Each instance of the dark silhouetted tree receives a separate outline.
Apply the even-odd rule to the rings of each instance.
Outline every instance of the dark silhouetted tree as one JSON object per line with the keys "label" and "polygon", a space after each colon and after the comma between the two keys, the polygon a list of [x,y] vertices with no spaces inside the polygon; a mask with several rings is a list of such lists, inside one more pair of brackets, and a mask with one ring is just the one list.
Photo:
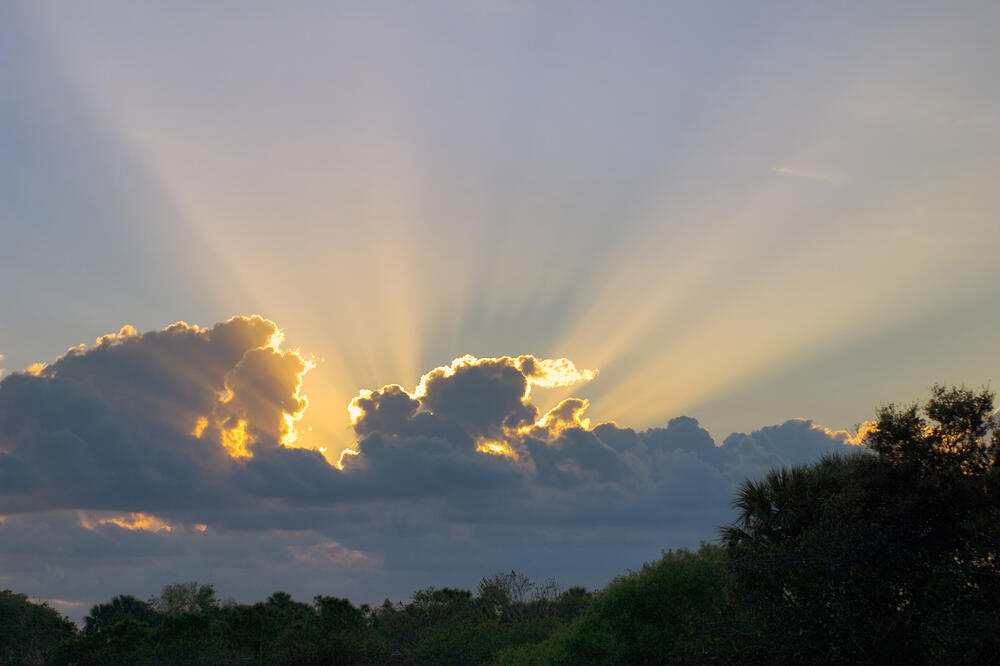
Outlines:
{"label": "dark silhouetted tree", "polygon": [[30,601],[26,595],[4,590],[0,592],[0,664],[23,664],[28,665],[52,663],[57,651],[63,642],[73,636],[75,629],[74,625],[45,603],[35,603]]}
{"label": "dark silhouetted tree", "polygon": [[744,659],[830,663],[862,661],[925,663],[980,663],[1000,651],[1000,574],[998,556],[1000,540],[1000,496],[997,492],[997,443],[992,414],[994,397],[988,392],[935,386],[926,405],[884,406],[862,432],[866,446],[853,456],[825,458],[813,465],[771,471],[761,480],[745,482],[736,494],[737,521],[722,531],[736,582],[736,593],[749,626]]}
{"label": "dark silhouetted tree", "polygon": [[158,612],[167,615],[174,615],[184,613],[203,613],[218,608],[218,602],[213,585],[201,585],[195,581],[165,585],[159,596],[153,597],[150,601],[151,606]]}
{"label": "dark silhouetted tree", "polygon": [[[540,644],[511,647],[502,653],[496,663],[516,665],[539,664],[628,664],[707,663],[720,652],[716,644],[729,635],[724,602],[727,575],[722,548],[712,545],[703,545],[696,554],[682,550],[665,553],[661,561],[643,566],[641,570],[616,579],[589,604],[575,622]],[[581,594],[578,589],[567,592],[571,598],[578,598]]]}
{"label": "dark silhouetted tree", "polygon": [[108,602],[97,604],[92,607],[89,613],[84,619],[86,632],[91,633],[106,629],[119,622],[128,619],[152,625],[156,623],[158,616],[152,605],[131,595],[118,595]]}

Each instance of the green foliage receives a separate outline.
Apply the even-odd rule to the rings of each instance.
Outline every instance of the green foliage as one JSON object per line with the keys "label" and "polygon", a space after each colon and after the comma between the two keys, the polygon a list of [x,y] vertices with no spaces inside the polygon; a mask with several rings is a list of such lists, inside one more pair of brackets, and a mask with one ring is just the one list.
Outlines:
{"label": "green foliage", "polygon": [[130,619],[140,623],[155,624],[158,619],[158,614],[149,603],[142,601],[131,595],[118,595],[109,602],[98,604],[92,607],[90,613],[85,618],[85,632],[90,633],[102,631],[123,620]]}
{"label": "green foliage", "polygon": [[[591,595],[580,587],[558,595],[553,582],[538,586],[522,575],[513,572],[485,579],[478,597],[468,590],[427,588],[416,592],[409,604],[384,603],[381,608],[355,607],[347,599],[318,595],[312,605],[300,602],[280,590],[258,604],[217,604],[212,587],[190,583],[165,586],[163,593],[148,603],[123,595],[92,607],[85,631],[63,642],[59,660],[84,664],[128,663],[133,664],[460,664],[488,663],[505,647],[542,642],[586,608]],[[511,599],[511,592],[523,600]]]}
{"label": "green foliage", "polygon": [[931,390],[931,397],[923,408],[917,404],[901,408],[891,404],[881,408],[866,434],[864,442],[884,460],[890,463],[915,466],[923,470],[947,473],[956,471],[972,474],[982,474],[996,468],[1000,449],[1000,435],[993,412],[994,395],[985,388],[976,393],[964,387],[946,388],[936,384]]}
{"label": "green foliage", "polygon": [[775,470],[738,488],[734,501],[736,520],[721,530],[722,545],[703,545],[697,552],[675,551],[616,580],[596,596],[581,587],[560,592],[552,580],[540,585],[514,570],[482,579],[476,591],[428,588],[415,592],[410,603],[355,607],[349,600],[320,595],[307,605],[280,591],[256,604],[218,603],[213,586],[194,582],[169,585],[148,603],[124,594],[92,607],[81,633],[50,608],[9,591],[0,593],[0,663],[155,664],[420,664],[899,663],[990,663],[1000,651],[1000,454],[991,392],[935,386],[926,405],[884,406],[863,430],[865,446],[851,456],[828,456],[811,465]]}
{"label": "green foliage", "polygon": [[865,440],[871,452],[847,457],[828,457],[813,465],[769,472],[762,480],[745,482],[736,495],[737,521],[722,532],[734,576],[738,615],[747,621],[747,640],[743,643],[745,660],[833,663],[867,660],[918,663],[975,663],[987,661],[1000,649],[1000,572],[997,549],[1000,540],[1000,496],[997,492],[996,438],[993,434],[991,393],[935,386],[926,405],[901,408],[890,405],[879,410],[876,421],[866,425]]}
{"label": "green foliage", "polygon": [[50,663],[62,643],[74,634],[74,626],[56,611],[44,603],[32,603],[26,595],[3,589],[0,593],[0,664],[39,664]]}
{"label": "green foliage", "polygon": [[60,651],[60,662],[87,665],[118,664],[148,664],[153,663],[155,655],[162,653],[162,648],[154,644],[154,630],[147,623],[137,621],[131,618],[123,618],[98,630],[81,634],[64,643]]}
{"label": "green foliage", "polygon": [[166,615],[176,615],[184,613],[205,613],[218,608],[218,602],[213,585],[201,585],[195,581],[185,583],[177,583],[164,586],[161,595],[150,600],[150,605],[159,613]]}
{"label": "green foliage", "polygon": [[551,580],[539,586],[522,574],[512,571],[482,579],[477,596],[466,590],[428,588],[414,593],[412,604],[394,606],[388,601],[372,613],[372,629],[368,663],[413,664],[465,664],[488,663],[502,650],[512,646],[542,642],[567,623],[573,620],[589,603],[591,595],[581,588],[575,588],[561,595]]}
{"label": "green foliage", "polygon": [[353,664],[362,662],[366,653],[366,638],[367,620],[365,611],[356,607],[347,599],[333,597],[317,596],[314,600],[317,617],[313,623],[315,630],[316,652],[318,663],[327,664]]}
{"label": "green foliage", "polygon": [[226,651],[221,639],[221,628],[214,617],[204,612],[182,612],[164,616],[161,622],[153,631],[150,639],[153,655],[160,661],[181,664],[210,663],[222,663]]}
{"label": "green foliage", "polygon": [[235,657],[237,661],[267,664],[299,663],[303,664],[326,663],[343,663],[334,659],[320,659],[325,644],[320,623],[320,616],[315,607],[295,600],[287,592],[279,591],[269,596],[266,601],[250,605],[233,605],[225,609],[221,615],[225,642],[231,660]]}
{"label": "green foliage", "polygon": [[727,575],[721,547],[705,544],[695,553],[684,550],[667,552],[660,561],[642,566],[641,570],[613,581],[572,625],[538,646],[516,648],[503,652],[497,664],[566,664],[589,663],[611,664],[700,663],[711,661],[717,650],[715,644],[726,622],[723,612]]}

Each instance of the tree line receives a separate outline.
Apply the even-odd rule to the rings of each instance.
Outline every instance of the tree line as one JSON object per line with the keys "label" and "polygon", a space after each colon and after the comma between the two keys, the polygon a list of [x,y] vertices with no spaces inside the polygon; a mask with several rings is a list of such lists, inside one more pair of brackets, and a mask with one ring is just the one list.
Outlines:
{"label": "tree line", "polygon": [[10,591],[0,592],[0,662],[14,664],[474,664],[849,663],[976,664],[993,662],[1000,653],[1000,443],[991,391],[935,386],[924,404],[883,406],[864,428],[857,454],[826,456],[814,464],[777,469],[739,486],[734,499],[735,521],[721,528],[719,542],[665,553],[661,559],[620,577],[596,594],[579,587],[561,591],[551,582],[539,585],[515,571],[483,579],[476,592],[447,588],[418,590],[408,603],[356,606],[346,599],[318,595],[310,605],[279,591],[257,604],[220,603],[211,585],[173,584],[148,602],[125,594],[93,607],[81,631],[47,606]]}

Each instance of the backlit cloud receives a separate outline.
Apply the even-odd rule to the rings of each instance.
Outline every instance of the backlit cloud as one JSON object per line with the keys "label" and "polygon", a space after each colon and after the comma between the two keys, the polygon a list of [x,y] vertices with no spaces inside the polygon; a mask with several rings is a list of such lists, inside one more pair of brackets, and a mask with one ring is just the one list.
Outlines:
{"label": "backlit cloud", "polygon": [[[234,318],[206,329],[181,322],[146,334],[127,326],[27,372],[12,373],[0,382],[0,516],[0,542],[22,546],[0,548],[0,572],[61,570],[97,566],[100,551],[123,566],[165,566],[185,580],[208,565],[217,577],[221,555],[249,549],[245,565],[278,581],[308,570],[325,579],[348,570],[370,582],[366,589],[399,590],[439,566],[450,543],[469,554],[462,566],[482,576],[485,564],[521,551],[551,563],[595,538],[608,545],[632,539],[641,553],[712,537],[716,526],[727,521],[733,485],[772,466],[802,462],[852,445],[852,436],[800,420],[728,437],[720,447],[692,417],[676,417],[664,427],[639,431],[613,423],[591,424],[586,400],[570,396],[542,414],[531,393],[596,379],[597,370],[579,369],[569,360],[529,356],[484,358],[464,356],[424,374],[411,392],[396,384],[359,391],[348,407],[358,443],[334,465],[317,451],[297,447],[295,425],[309,407],[302,390],[311,363],[298,352],[281,350],[283,336],[275,323],[257,316]],[[609,575],[630,564],[607,555],[592,564]],[[105,595],[121,592],[116,579],[107,578]],[[418,550],[415,561],[399,559]],[[76,560],[55,553],[77,553]]]}
{"label": "backlit cloud", "polygon": [[[488,504],[479,520],[499,520],[501,512],[517,514],[522,521],[555,520],[573,522],[600,504],[600,515],[652,524],[666,516],[711,507],[721,521],[733,486],[748,474],[762,473],[774,465],[801,463],[825,452],[844,449],[851,441],[848,433],[830,431],[800,419],[749,434],[735,434],[719,447],[694,419],[683,417],[672,420],[668,426],[637,432],[610,422],[593,426],[586,414],[588,401],[569,397],[542,415],[531,400],[530,386],[556,386],[594,379],[596,371],[580,371],[566,358],[556,361],[525,356],[478,359],[467,356],[427,373],[412,393],[397,385],[360,391],[349,408],[359,440],[356,455],[344,461],[344,479],[365,496],[377,496],[388,488],[411,497],[446,499],[468,495],[470,479],[481,496],[504,493],[501,511]],[[661,503],[664,497],[672,498],[671,506]]]}
{"label": "backlit cloud", "polygon": [[97,525],[103,525],[112,524],[127,530],[143,530],[153,532],[165,531],[169,532],[173,531],[174,527],[158,517],[143,513],[130,513],[122,515],[94,518],[81,511],[79,514],[81,526],[87,529],[93,529]]}
{"label": "backlit cloud", "polygon": [[0,506],[20,511],[58,508],[145,511],[224,503],[232,498],[231,486],[241,470],[233,459],[276,448],[295,434],[294,423],[307,404],[300,392],[302,376],[310,364],[294,352],[283,352],[273,346],[281,334],[275,323],[256,317],[236,317],[206,330],[180,322],[161,330],[141,335],[130,326],[99,338],[93,347],[77,346],[49,365],[33,365],[28,372],[11,374],[0,385]]}
{"label": "backlit cloud", "polygon": [[[453,441],[468,444],[481,439],[502,438],[512,431],[517,432],[534,425],[538,411],[529,399],[531,386],[551,388],[589,381],[597,375],[596,370],[580,370],[568,359],[539,359],[527,354],[516,358],[506,357],[478,359],[470,355],[456,359],[449,365],[436,368],[422,377],[416,389],[411,394],[396,384],[375,391],[364,389],[350,402],[349,411],[357,433],[363,435],[377,430],[395,436],[419,433],[431,434],[435,428],[445,429],[437,434]],[[546,415],[544,423],[557,417]]]}

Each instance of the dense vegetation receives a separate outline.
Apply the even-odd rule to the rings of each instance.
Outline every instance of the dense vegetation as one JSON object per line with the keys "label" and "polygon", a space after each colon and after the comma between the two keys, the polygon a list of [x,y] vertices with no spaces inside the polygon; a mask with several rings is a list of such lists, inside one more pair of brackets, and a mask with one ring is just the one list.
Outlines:
{"label": "dense vegetation", "polygon": [[280,592],[253,606],[218,602],[213,587],[194,583],[167,586],[161,595],[147,602],[125,595],[94,606],[79,632],[53,610],[9,591],[0,593],[0,663],[419,664],[892,663],[989,663],[1000,653],[1000,441],[995,427],[991,392],[935,387],[925,405],[883,407],[863,432],[865,446],[852,456],[829,456],[811,465],[773,470],[762,479],[744,482],[735,496],[736,521],[722,529],[719,545],[704,544],[697,552],[677,551],[617,579],[597,595],[576,587],[560,593],[553,584],[538,586],[515,572],[483,579],[477,591],[429,588],[415,593],[410,603],[355,607],[346,599],[318,596],[310,606]]}
{"label": "dense vegetation", "polygon": [[31,628],[32,641],[23,647],[14,632],[4,636],[5,644],[21,651],[4,653],[3,663],[154,664],[464,664],[489,662],[504,647],[543,641],[558,628],[570,624],[591,601],[593,596],[581,587],[559,592],[552,583],[538,587],[525,577],[514,572],[483,579],[475,596],[468,590],[430,588],[416,592],[409,604],[356,607],[344,598],[317,596],[311,605],[297,601],[284,592],[275,592],[266,601],[250,605],[218,602],[213,586],[194,583],[167,585],[160,596],[147,602],[125,594],[92,608],[80,633],[50,608],[17,595],[21,615],[44,615],[49,621]]}

